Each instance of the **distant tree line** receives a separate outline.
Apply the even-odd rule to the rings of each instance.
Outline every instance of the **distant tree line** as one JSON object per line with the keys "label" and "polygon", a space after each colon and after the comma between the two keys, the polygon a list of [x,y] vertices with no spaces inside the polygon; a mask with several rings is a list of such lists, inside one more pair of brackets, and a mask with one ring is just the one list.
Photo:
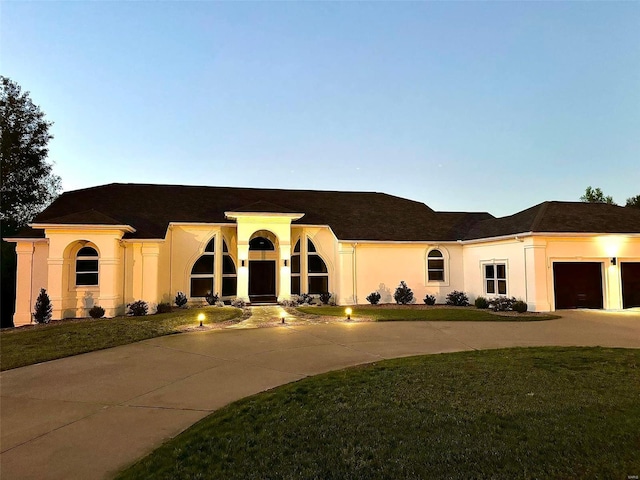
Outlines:
{"label": "distant tree line", "polygon": [[[593,188],[590,186],[588,186],[585,191],[584,195],[580,197],[581,202],[592,203],[603,203],[613,205],[618,205],[614,201],[612,196],[605,195],[600,188]],[[632,197],[627,198],[625,207],[640,208],[640,194]]]}

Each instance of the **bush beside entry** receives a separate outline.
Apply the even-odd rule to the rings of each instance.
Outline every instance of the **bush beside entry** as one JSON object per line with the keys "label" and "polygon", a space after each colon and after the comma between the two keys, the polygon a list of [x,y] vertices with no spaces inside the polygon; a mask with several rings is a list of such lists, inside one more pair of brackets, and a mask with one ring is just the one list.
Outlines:
{"label": "bush beside entry", "polygon": [[146,302],[142,300],[139,300],[127,305],[128,309],[128,315],[135,316],[143,316],[147,315],[148,310],[148,306]]}
{"label": "bush beside entry", "polygon": [[101,318],[104,316],[105,312],[104,308],[100,307],[102,306],[95,305],[89,310],[89,314],[92,318],[97,319]]}
{"label": "bush beside entry", "polygon": [[401,281],[394,294],[394,298],[397,304],[410,304],[414,303],[414,296],[412,291],[407,285],[404,281]]}
{"label": "bush beside entry", "polygon": [[382,295],[378,292],[371,292],[366,298],[366,299],[370,304],[375,305],[379,303],[381,296]]}

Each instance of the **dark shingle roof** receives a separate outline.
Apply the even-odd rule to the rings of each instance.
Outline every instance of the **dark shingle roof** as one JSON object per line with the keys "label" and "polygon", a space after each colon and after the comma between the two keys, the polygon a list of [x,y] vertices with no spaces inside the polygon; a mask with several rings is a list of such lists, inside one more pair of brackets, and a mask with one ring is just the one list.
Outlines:
{"label": "dark shingle roof", "polygon": [[234,224],[234,220],[226,219],[224,213],[230,211],[286,212],[305,213],[304,217],[293,223],[330,226],[338,238],[348,240],[389,240],[393,241],[458,240],[475,223],[476,215],[486,219],[490,214],[437,213],[422,203],[381,193],[266,189],[138,184],[111,184],[64,193],[35,219],[33,223],[48,223],[60,218],[70,216],[79,224],[89,208],[118,222],[135,228],[137,232],[125,235],[130,238],[164,238],[169,222],[224,223]]}
{"label": "dark shingle roof", "polygon": [[528,232],[549,233],[553,232],[564,233],[640,233],[640,209],[603,204],[572,202],[547,201],[510,216],[485,220],[478,223],[467,234],[466,239],[475,239],[493,237]]}
{"label": "dark shingle roof", "polygon": [[[126,233],[126,238],[164,238],[169,222],[210,223],[236,223],[224,217],[227,211],[247,211],[289,213],[305,213],[295,224],[329,225],[340,240],[407,241],[450,241],[485,238],[528,232],[640,233],[640,210],[601,204],[587,204],[579,202],[545,202],[508,217],[496,218],[487,213],[435,212],[423,203],[375,192],[346,192],[165,185],[131,184],[111,184],[64,193],[35,219],[33,223],[110,224],[129,225],[136,229],[136,233]],[[43,235],[39,232],[30,237],[20,235],[24,238],[39,238]]]}

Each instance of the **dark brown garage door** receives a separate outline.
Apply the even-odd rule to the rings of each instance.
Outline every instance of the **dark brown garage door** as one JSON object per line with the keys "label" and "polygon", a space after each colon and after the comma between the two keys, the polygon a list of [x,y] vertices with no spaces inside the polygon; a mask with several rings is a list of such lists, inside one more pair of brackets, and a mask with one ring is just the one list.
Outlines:
{"label": "dark brown garage door", "polygon": [[621,274],[623,303],[623,308],[640,307],[640,263],[634,262],[623,262],[621,265]]}
{"label": "dark brown garage door", "polygon": [[603,308],[602,271],[602,264],[597,262],[557,262],[553,264],[554,278],[555,305],[557,309],[580,308]]}

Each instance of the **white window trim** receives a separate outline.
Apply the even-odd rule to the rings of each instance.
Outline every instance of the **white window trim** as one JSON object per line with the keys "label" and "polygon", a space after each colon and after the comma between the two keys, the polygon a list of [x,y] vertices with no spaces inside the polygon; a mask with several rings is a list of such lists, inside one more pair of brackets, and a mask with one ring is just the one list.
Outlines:
{"label": "white window trim", "polygon": [[[198,254],[193,262],[189,271],[188,284],[189,290],[188,299],[201,299],[206,297],[197,296],[197,297],[192,296],[192,289],[191,280],[195,278],[212,278],[213,291],[209,293],[215,294],[216,280],[216,262],[215,260],[217,252],[216,251],[216,242],[218,234],[214,234],[204,245],[203,250]],[[192,272],[194,267],[199,260],[206,255],[214,257],[214,266],[212,274],[193,274]],[[214,251],[212,252],[206,251],[206,247],[213,241]]]}
{"label": "white window trim", "polygon": [[[450,257],[447,249],[440,245],[437,245],[430,247],[425,251],[424,270],[424,282],[425,286],[430,286],[445,287],[450,285]],[[429,253],[434,250],[438,250],[442,255],[444,270],[443,280],[429,280]]]}
{"label": "white window trim", "polygon": [[[78,254],[82,248],[88,247],[96,251],[96,256],[78,256],[76,252],[74,266],[74,285],[77,290],[86,289],[98,289],[100,284],[100,255],[97,248],[91,245],[84,245],[78,250]],[[77,272],[77,261],[88,260],[94,261],[97,260],[98,264],[98,269],[95,271]],[[89,284],[81,285],[77,284],[77,279],[78,274],[82,275],[89,274],[97,274],[98,280],[96,284]]]}
{"label": "white window trim", "polygon": [[[507,296],[509,296],[509,267],[508,260],[496,259],[495,260],[485,261],[481,261],[481,271],[483,286],[482,290],[485,296],[492,298]],[[497,281],[503,279],[497,277],[497,265],[505,265],[505,275],[504,282],[505,280],[506,291],[504,294],[498,293]],[[485,267],[485,266],[494,265],[494,277],[490,279],[486,277],[486,271]],[[487,290],[487,280],[494,280],[495,293],[489,293]]]}

